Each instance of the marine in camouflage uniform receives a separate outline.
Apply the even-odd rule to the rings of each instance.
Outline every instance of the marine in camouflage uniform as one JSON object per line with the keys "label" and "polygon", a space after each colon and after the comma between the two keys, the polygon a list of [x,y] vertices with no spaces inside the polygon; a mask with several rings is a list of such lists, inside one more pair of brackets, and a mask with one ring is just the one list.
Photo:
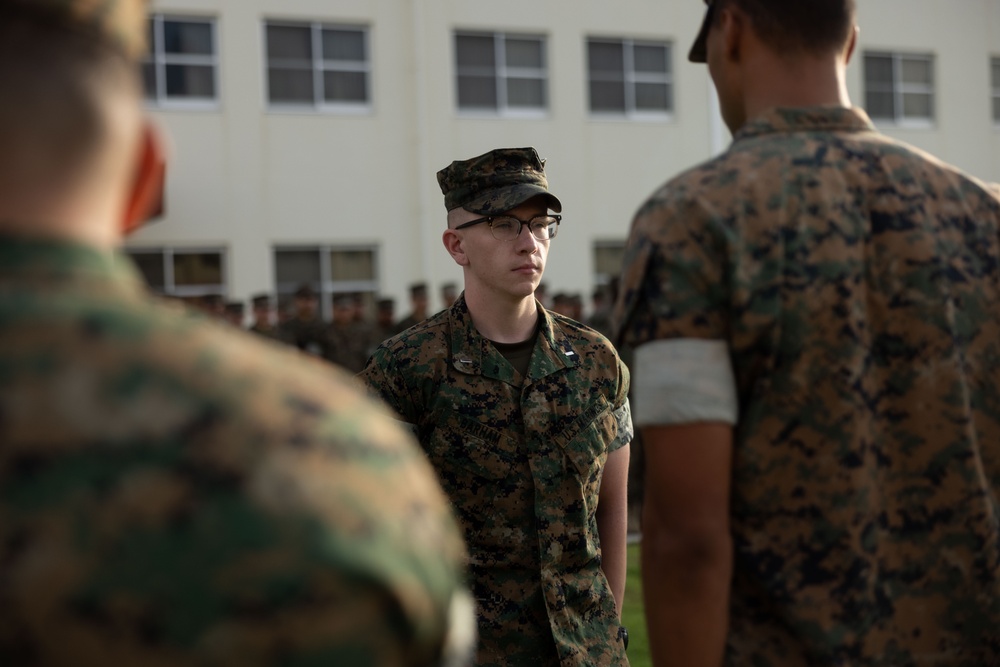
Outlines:
{"label": "marine in camouflage uniform", "polygon": [[[417,444],[380,408],[358,393],[353,379],[332,369],[320,371],[300,355],[150,297],[127,257],[111,249],[120,236],[114,218],[27,216],[65,201],[69,212],[105,201],[107,183],[133,187],[129,225],[144,217],[140,194],[155,176],[155,145],[137,140],[143,126],[135,64],[146,23],[141,2],[0,1],[0,97],[13,99],[7,84],[30,70],[45,83],[18,90],[23,112],[5,106],[0,131],[0,367],[0,665],[434,665],[471,655],[475,617],[462,581],[465,550],[446,499]],[[81,118],[113,125],[94,142],[41,141],[49,132],[80,127]],[[87,170],[92,160],[102,164],[109,182],[88,179],[86,190],[71,189],[73,168]],[[52,169],[52,164],[75,165],[29,191],[16,179]],[[93,78],[63,77],[58,62],[80,68]],[[68,117],[41,114],[53,98]],[[141,151],[134,161],[112,149]],[[31,222],[11,218],[14,209]]]}
{"label": "marine in camouflage uniform", "polygon": [[364,367],[371,350],[372,328],[362,321],[357,321],[353,319],[355,309],[352,296],[342,295],[334,299],[333,317],[327,332],[327,359],[353,373],[361,371]]}
{"label": "marine in camouflage uniform", "polygon": [[[685,610],[709,608],[672,593],[671,575],[689,589],[729,591],[714,602],[718,617],[700,613],[691,624],[714,637],[711,622],[722,624],[718,653],[728,624],[725,664],[737,666],[914,665],[982,666],[1000,664],[1000,362],[1000,200],[976,180],[918,150],[878,134],[865,114],[835,93],[811,107],[781,106],[750,113],[730,82],[739,79],[750,97],[764,71],[739,70],[731,55],[768,63],[769,86],[784,72],[777,51],[763,54],[745,40],[748,24],[759,39],[755,18],[762,5],[808,23],[811,10],[829,11],[840,2],[736,2],[710,9],[691,60],[708,60],[734,139],[726,153],[673,179],[653,194],[633,219],[616,316],[624,343],[636,346],[634,419],[646,437],[648,522],[644,523],[644,579],[664,581],[645,590],[655,656],[694,655],[671,636]],[[673,544],[695,543],[699,559],[681,572],[655,545],[667,536]],[[849,35],[814,56],[832,70],[851,53],[842,40],[853,40],[853,6],[843,8]],[[731,578],[722,566],[713,580],[696,564],[731,558]],[[716,525],[731,538],[705,536]],[[801,39],[825,46],[808,32]],[[689,658],[672,664],[707,664]]]}
{"label": "marine in camouflage uniform", "polygon": [[247,330],[262,337],[274,340],[281,340],[279,328],[272,323],[272,300],[270,295],[266,294],[260,294],[252,297],[251,301],[252,305],[253,318],[253,322]]}
{"label": "marine in camouflage uniform", "polygon": [[[515,212],[522,218],[545,215],[546,205],[559,211],[560,202],[547,193],[542,166],[533,149],[500,149],[480,157],[452,164],[438,175],[450,214],[444,244],[464,268],[466,289],[453,306],[381,344],[360,376],[416,432],[459,516],[469,548],[472,585],[478,608],[480,641],[476,660],[480,666],[627,665],[615,597],[624,590],[625,476],[631,425],[627,396],[630,376],[608,340],[597,332],[543,308],[533,297],[548,245],[518,227],[518,238],[495,239],[486,225],[456,231],[452,218]],[[505,345],[486,333],[493,307],[507,299],[526,308],[529,337]],[[509,264],[522,267],[530,259],[538,270],[509,275]],[[488,253],[504,269],[490,275]],[[482,300],[483,285],[490,286],[489,298]]]}
{"label": "marine in camouflage uniform", "polygon": [[318,307],[318,298],[314,290],[306,284],[297,289],[294,295],[294,314],[279,325],[279,335],[281,340],[309,355],[326,359],[330,358],[328,327],[319,316]]}
{"label": "marine in camouflage uniform", "polygon": [[401,332],[395,321],[394,314],[394,300],[391,298],[383,298],[378,300],[376,307],[376,314],[370,334],[368,352],[369,356],[380,343]]}
{"label": "marine in camouflage uniform", "polygon": [[409,289],[412,311],[395,325],[399,332],[416,325],[428,317],[428,300],[427,285],[424,283],[416,283],[411,285]]}

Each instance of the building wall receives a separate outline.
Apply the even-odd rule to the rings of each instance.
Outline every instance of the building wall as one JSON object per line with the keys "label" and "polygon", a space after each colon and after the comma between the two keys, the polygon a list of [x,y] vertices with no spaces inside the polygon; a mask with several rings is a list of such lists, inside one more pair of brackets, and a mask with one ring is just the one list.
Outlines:
{"label": "building wall", "polygon": [[[696,0],[579,0],[568,2],[452,0],[152,0],[153,11],[171,15],[213,17],[217,20],[219,102],[213,109],[151,108],[151,113],[171,138],[166,217],[133,235],[129,246],[224,247],[229,297],[242,299],[255,292],[274,290],[272,249],[276,244],[377,246],[380,291],[396,298],[398,313],[406,313],[406,285],[421,279],[432,285],[432,308],[437,306],[436,286],[462,277],[440,244],[446,217],[434,172],[450,163],[501,146],[535,146],[547,161],[550,188],[564,201],[564,222],[553,244],[545,280],[551,291],[590,292],[593,286],[592,248],[595,241],[624,241],[633,212],[649,192],[668,178],[722,149],[730,138],[720,121],[707,68],[686,62],[687,51],[699,25],[704,5]],[[987,181],[1000,181],[1000,130],[991,117],[989,55],[1000,55],[1000,0],[860,0],[858,49],[848,72],[848,89],[855,104],[864,104],[861,57],[865,50],[931,53],[935,59],[935,121],[929,128],[911,129],[879,124],[884,132],[919,146]],[[368,26],[370,33],[372,103],[370,112],[345,114],[275,111],[265,101],[264,19],[297,19]],[[455,29],[523,32],[547,36],[549,109],[541,118],[520,119],[473,116],[456,110],[453,34]],[[672,44],[675,111],[668,120],[646,121],[594,119],[587,110],[586,37],[592,36],[666,40]]]}

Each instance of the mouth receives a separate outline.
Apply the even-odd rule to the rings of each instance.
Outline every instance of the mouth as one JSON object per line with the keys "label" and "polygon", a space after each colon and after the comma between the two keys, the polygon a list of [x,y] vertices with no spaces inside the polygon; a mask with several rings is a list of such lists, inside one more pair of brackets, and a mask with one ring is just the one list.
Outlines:
{"label": "mouth", "polygon": [[518,267],[514,269],[514,272],[521,273],[534,273],[539,271],[539,267],[535,265],[531,264],[527,264]]}

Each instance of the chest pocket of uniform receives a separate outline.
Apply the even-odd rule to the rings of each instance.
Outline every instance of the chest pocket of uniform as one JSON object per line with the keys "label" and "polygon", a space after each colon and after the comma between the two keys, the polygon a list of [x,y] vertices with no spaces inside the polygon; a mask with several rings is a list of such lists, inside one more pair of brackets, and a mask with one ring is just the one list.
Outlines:
{"label": "chest pocket of uniform", "polygon": [[427,438],[427,452],[435,466],[441,468],[460,468],[479,477],[492,480],[500,480],[507,476],[517,457],[517,446],[508,435],[458,413],[451,413],[448,417],[447,421],[434,427]]}
{"label": "chest pocket of uniform", "polygon": [[457,413],[450,413],[446,420],[436,419],[437,425],[427,435],[420,438],[446,492],[450,498],[471,546],[482,549],[478,536],[493,523],[494,515],[509,513],[497,505],[524,485],[525,480],[509,476],[518,461],[517,443],[513,438],[477,421]]}
{"label": "chest pocket of uniform", "polygon": [[580,477],[587,496],[594,494],[599,490],[601,474],[608,455],[608,447],[614,440],[617,435],[618,427],[611,404],[601,395],[597,401],[581,414],[557,439],[557,443],[562,447],[567,458]]}

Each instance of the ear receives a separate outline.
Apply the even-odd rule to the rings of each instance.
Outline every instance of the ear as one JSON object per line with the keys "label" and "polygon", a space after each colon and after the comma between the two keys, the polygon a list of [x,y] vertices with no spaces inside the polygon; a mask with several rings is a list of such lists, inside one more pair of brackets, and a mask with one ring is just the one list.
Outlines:
{"label": "ear", "polygon": [[469,260],[464,250],[463,241],[461,235],[453,229],[448,229],[443,233],[442,240],[446,249],[456,263],[461,266],[469,266]]}
{"label": "ear", "polygon": [[845,52],[845,65],[849,64],[855,50],[860,30],[859,26],[855,25],[852,30]]}
{"label": "ear", "polygon": [[735,6],[730,4],[723,9],[718,19],[718,28],[720,32],[723,46],[723,53],[726,59],[734,62],[741,61],[744,46],[743,42],[748,28],[746,16]]}
{"label": "ear", "polygon": [[153,124],[148,120],[144,120],[138,156],[121,226],[123,235],[127,235],[152,218],[162,214],[166,164],[164,140]]}

